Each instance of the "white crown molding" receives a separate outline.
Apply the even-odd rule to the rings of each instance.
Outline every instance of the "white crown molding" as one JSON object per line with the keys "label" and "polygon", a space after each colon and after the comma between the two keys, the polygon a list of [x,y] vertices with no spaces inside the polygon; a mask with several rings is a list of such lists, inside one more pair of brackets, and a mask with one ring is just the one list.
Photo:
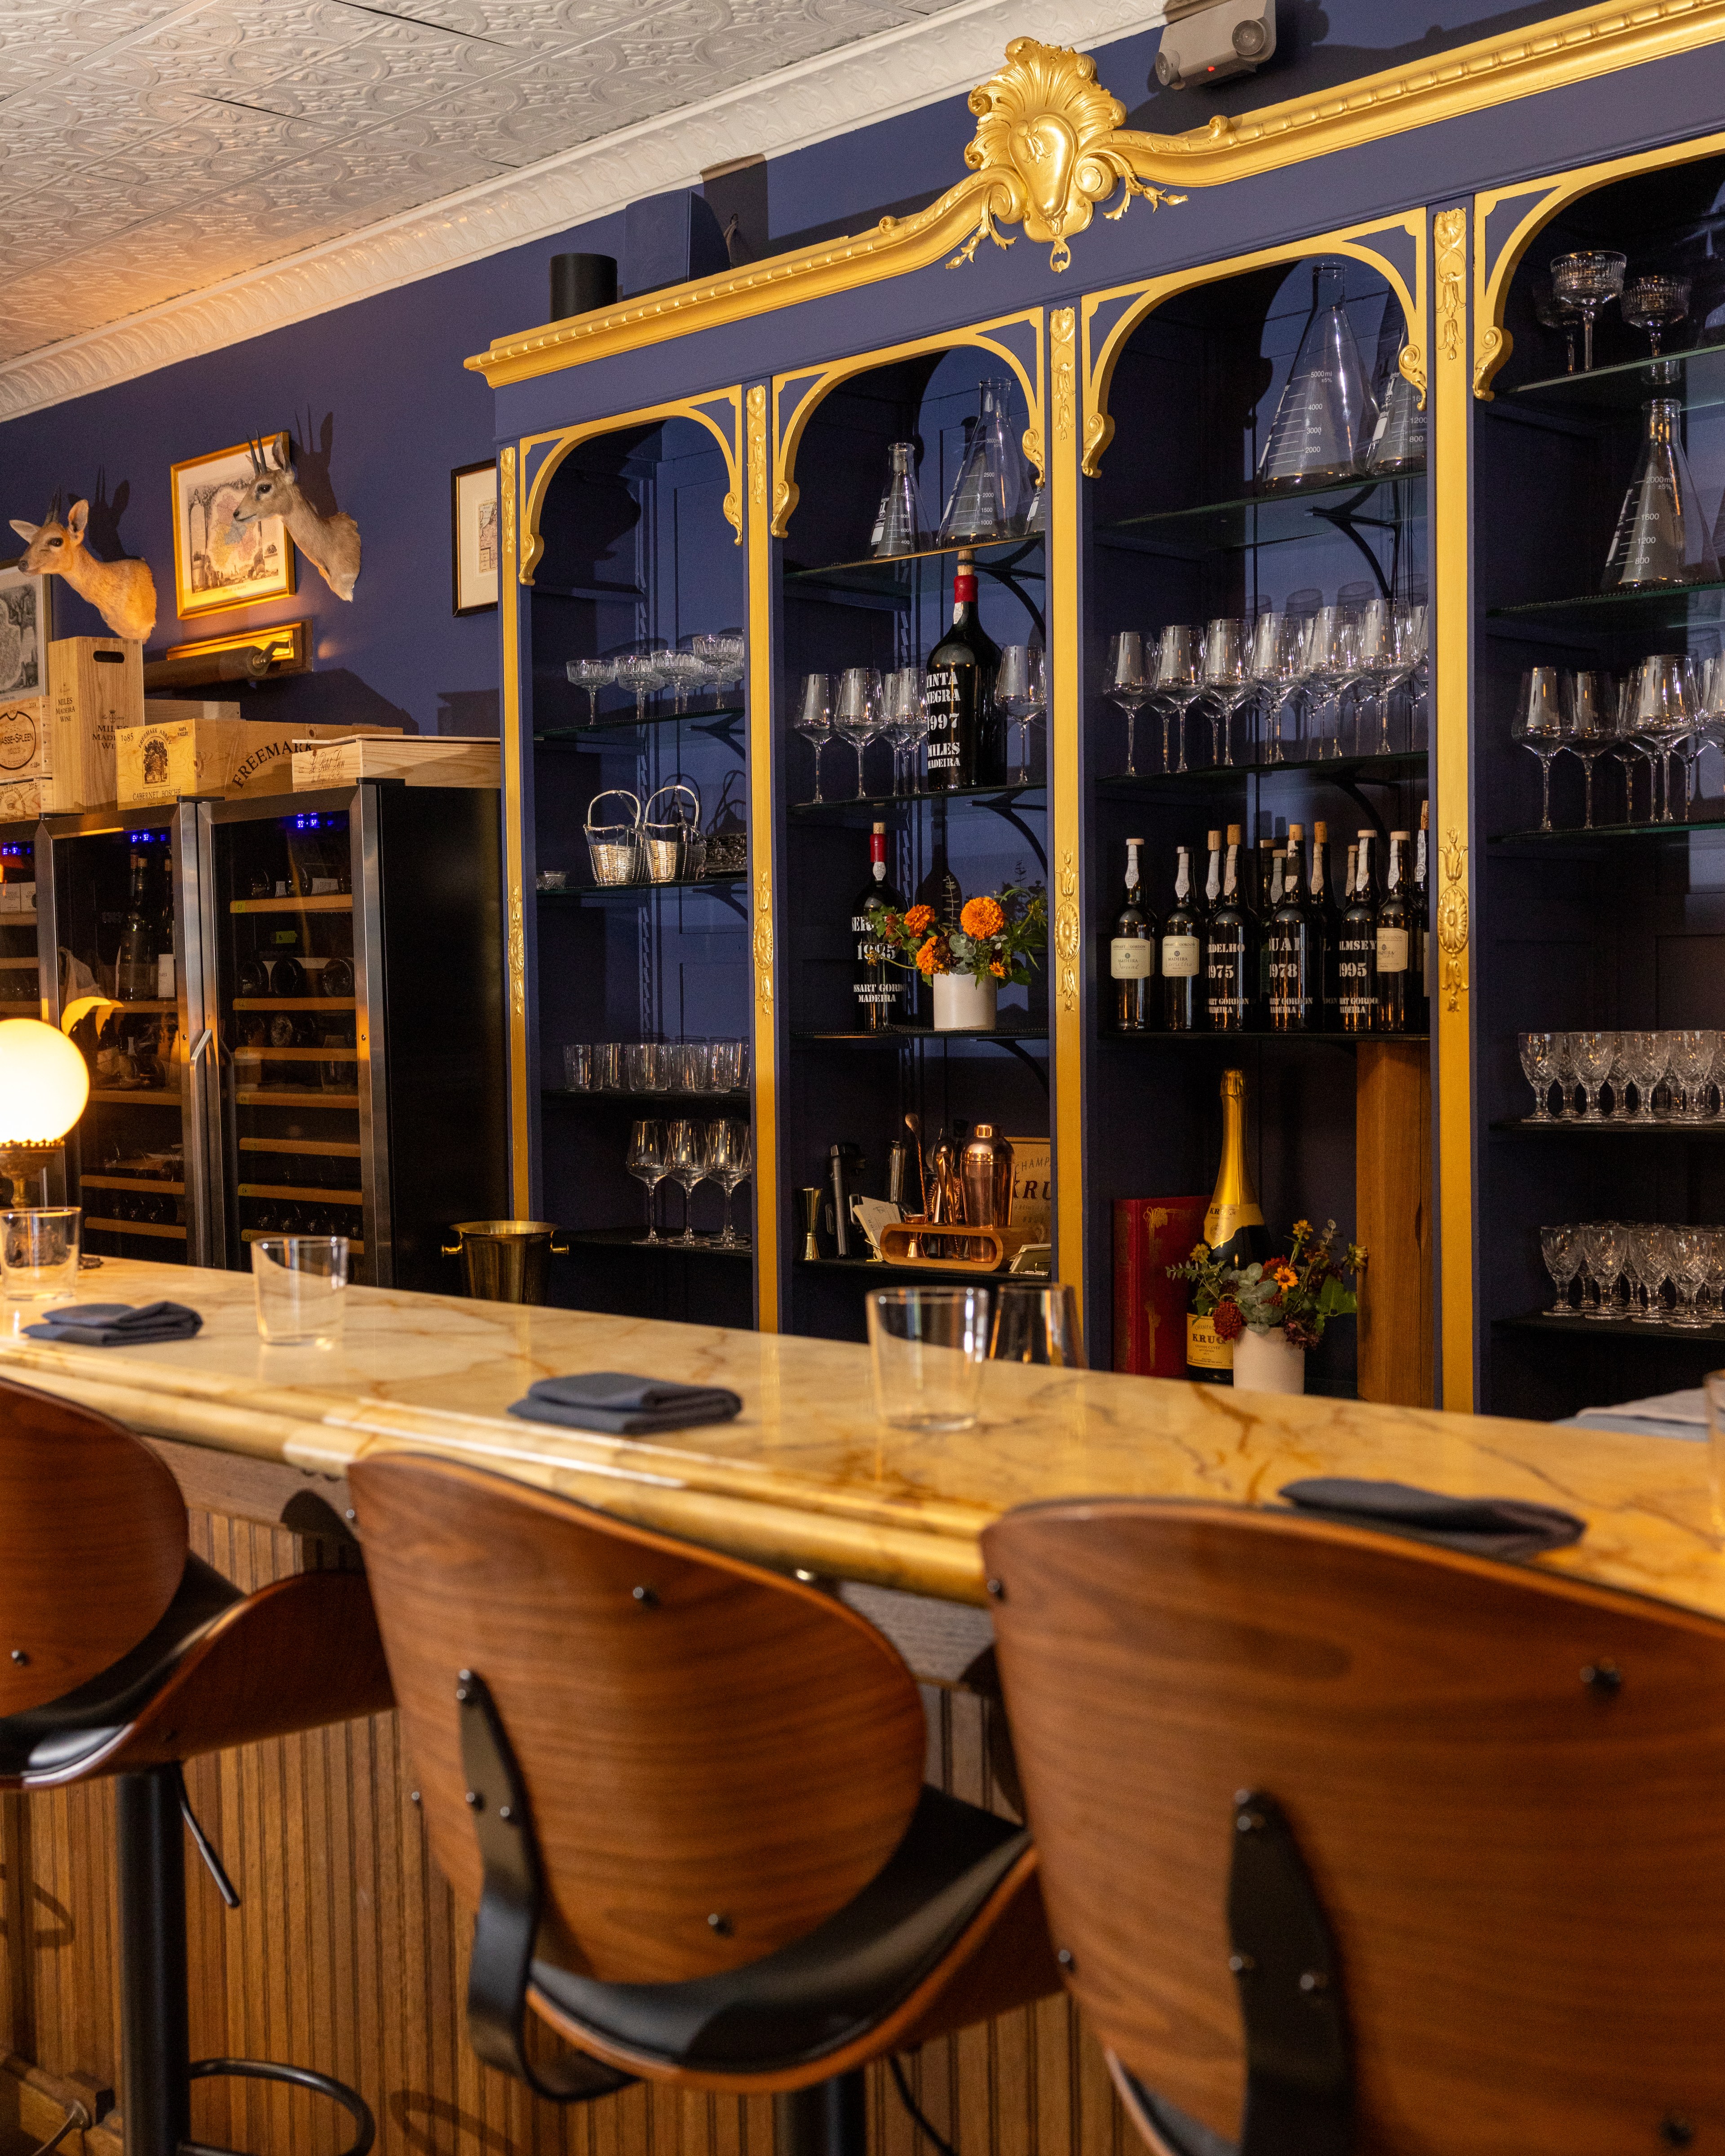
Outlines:
{"label": "white crown molding", "polygon": [[[699,173],[748,149],[776,157],[968,91],[997,70],[1007,41],[1026,30],[1024,0],[960,0],[938,14],[845,46],[693,106],[684,107],[361,230],[0,365],[0,421],[24,415],[521,245],[563,234],[663,191],[700,185]],[[1040,0],[1032,28],[1041,41],[1091,49],[1160,25],[1164,8],[1138,0]],[[508,324],[476,328],[480,342]]]}

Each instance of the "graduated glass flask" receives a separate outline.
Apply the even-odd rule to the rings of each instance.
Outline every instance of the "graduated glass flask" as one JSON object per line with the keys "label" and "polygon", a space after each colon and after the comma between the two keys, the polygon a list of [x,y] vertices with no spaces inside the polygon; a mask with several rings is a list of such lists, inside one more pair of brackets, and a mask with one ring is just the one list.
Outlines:
{"label": "graduated glass flask", "polygon": [[900,442],[889,444],[889,475],[871,535],[870,551],[873,558],[889,558],[915,554],[926,542],[926,532],[915,474],[915,443]]}
{"label": "graduated glass flask", "polygon": [[1681,405],[1676,398],[1656,398],[1644,407],[1646,427],[1632,481],[1624,500],[1602,582],[1602,590],[1630,589],[1717,580],[1720,572],[1709,530],[1679,439]]}
{"label": "graduated glass flask", "polygon": [[1378,416],[1358,346],[1344,311],[1346,264],[1334,261],[1314,264],[1312,309],[1300,341],[1293,368],[1278,403],[1258,469],[1259,485],[1269,491],[1345,480],[1359,468]]}
{"label": "graduated glass flask", "polygon": [[1011,425],[1009,383],[986,379],[980,386],[979,415],[969,431],[966,449],[946,506],[938,535],[940,546],[1006,538],[1019,531],[1027,497],[1027,469]]}
{"label": "graduated glass flask", "polygon": [[1384,399],[1364,460],[1367,470],[1375,476],[1389,478],[1424,468],[1426,458],[1426,415],[1419,401],[1419,392],[1397,367],[1385,386]]}

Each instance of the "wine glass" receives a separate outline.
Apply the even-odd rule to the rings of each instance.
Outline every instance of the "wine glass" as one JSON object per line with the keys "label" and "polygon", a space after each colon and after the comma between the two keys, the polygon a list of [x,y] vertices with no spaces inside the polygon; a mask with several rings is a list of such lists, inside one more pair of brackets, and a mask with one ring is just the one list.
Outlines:
{"label": "wine glass", "polygon": [[1511,727],[1511,738],[1528,748],[1541,762],[1543,798],[1541,830],[1552,831],[1549,792],[1551,761],[1568,744],[1559,669],[1541,665],[1522,673],[1516,714]]}
{"label": "wine glass", "polygon": [[1688,277],[1659,273],[1645,273],[1623,285],[1619,300],[1623,318],[1629,325],[1645,330],[1650,337],[1651,357],[1656,362],[1661,358],[1660,341],[1662,327],[1682,321],[1687,315],[1693,280]]}
{"label": "wine glass", "polygon": [[[1158,634],[1151,680],[1151,700],[1163,706],[1163,760],[1164,770],[1187,771],[1185,716],[1189,706],[1202,695],[1203,636],[1195,626],[1174,624],[1164,627]],[[1179,747],[1178,767],[1169,763],[1169,717],[1178,718]]]}
{"label": "wine glass", "polygon": [[687,1247],[698,1240],[692,1229],[692,1198],[694,1188],[709,1176],[710,1166],[707,1125],[691,1119],[677,1119],[667,1125],[664,1163],[667,1173],[683,1189],[685,1199],[685,1224],[682,1237],[671,1239]]}
{"label": "wine glass", "polygon": [[905,763],[903,791],[915,793],[914,748],[927,731],[924,714],[924,676],[921,666],[912,665],[894,670],[884,677],[881,720],[881,730],[892,748],[894,758],[893,791],[900,792],[901,760]]}
{"label": "wine glass", "polygon": [[1557,1075],[1555,1048],[1556,1035],[1549,1032],[1527,1032],[1518,1035],[1518,1051],[1522,1070],[1535,1096],[1535,1109],[1529,1121],[1549,1124],[1555,1120],[1549,1110],[1549,1091]]}
{"label": "wine glass", "polygon": [[1663,801],[1659,821],[1673,823],[1669,758],[1677,742],[1695,731],[1701,714],[1694,662],[1687,654],[1663,654],[1645,658],[1630,676],[1625,727],[1656,746],[1664,761]]}
{"label": "wine glass", "polygon": [[1608,1075],[1616,1052],[1615,1034],[1601,1030],[1581,1030],[1572,1034],[1576,1072],[1583,1088],[1585,1103],[1579,1121],[1589,1123],[1601,1123],[1604,1119],[1599,1105],[1599,1093]]}
{"label": "wine glass", "polygon": [[1601,310],[1621,292],[1627,261],[1622,254],[1607,250],[1586,250],[1555,258],[1549,263],[1554,298],[1560,307],[1579,316],[1584,325],[1584,371],[1591,371],[1593,365],[1594,323]]}
{"label": "wine glass", "polygon": [[1328,757],[1340,757],[1342,726],[1341,699],[1349,683],[1356,677],[1358,648],[1359,609],[1355,603],[1341,600],[1332,604],[1321,605],[1310,619],[1301,670],[1314,715],[1332,700],[1337,703],[1337,723],[1333,736],[1326,735],[1320,742],[1319,757],[1325,757],[1324,742],[1329,742]]}
{"label": "wine glass", "polygon": [[1584,829],[1594,827],[1594,783],[1595,759],[1621,747],[1621,723],[1618,690],[1614,676],[1599,671],[1583,670],[1563,675],[1562,687],[1565,711],[1566,744],[1583,762],[1585,788]]}
{"label": "wine glass", "polygon": [[1578,1314],[1569,1299],[1569,1289],[1581,1262],[1580,1231],[1573,1224],[1543,1227],[1539,1233],[1543,1256],[1558,1295],[1555,1304],[1542,1314],[1553,1318]]}
{"label": "wine glass", "polygon": [[657,1235],[654,1217],[654,1201],[657,1186],[668,1173],[664,1124],[656,1119],[644,1119],[633,1123],[626,1161],[629,1173],[646,1185],[648,1235],[640,1240],[646,1245],[660,1245],[664,1240]]}
{"label": "wine glass", "polygon": [[1584,1310],[1583,1316],[1597,1320],[1613,1320],[1620,1315],[1615,1291],[1628,1258],[1630,1240],[1625,1224],[1608,1219],[1587,1224],[1580,1230],[1584,1262],[1599,1291],[1597,1303]]}
{"label": "wine glass", "polygon": [[[1139,632],[1122,631],[1111,635],[1102,691],[1106,699],[1125,711],[1127,719],[1127,747],[1126,775],[1136,775],[1134,734],[1136,715],[1150,694],[1150,675],[1147,670],[1142,637]],[[1166,724],[1164,729],[1164,767],[1167,763]]]}
{"label": "wine glass", "polygon": [[1020,750],[1016,783],[1029,784],[1028,747],[1030,726],[1040,719],[1047,706],[1045,654],[1040,645],[1014,644],[1003,648],[995,686],[996,701],[1019,727]]}
{"label": "wine glass", "polygon": [[841,676],[839,695],[833,716],[835,731],[850,741],[855,752],[857,771],[857,800],[865,798],[864,754],[866,746],[878,737],[880,731],[880,675],[878,670],[867,666],[847,669]]}
{"label": "wine glass", "polygon": [[804,676],[801,700],[793,729],[809,741],[814,752],[815,783],[813,803],[823,802],[820,779],[821,752],[833,737],[831,676],[824,673],[810,673]]}
{"label": "wine glass", "polygon": [[1236,711],[1255,694],[1255,685],[1250,678],[1247,664],[1250,650],[1250,629],[1245,619],[1226,617],[1212,619],[1205,628],[1202,665],[1203,691],[1211,702],[1212,766],[1232,765],[1232,720]]}
{"label": "wine glass", "polygon": [[741,1119],[726,1119],[710,1124],[710,1176],[724,1188],[726,1201],[725,1229],[715,1247],[726,1250],[748,1247],[748,1239],[737,1237],[732,1222],[732,1204],[736,1188],[752,1173],[752,1140],[751,1125]]}
{"label": "wine glass", "polygon": [[1649,1124],[1655,1120],[1653,1102],[1656,1090],[1668,1072],[1670,1051],[1667,1036],[1661,1031],[1636,1029],[1625,1032],[1622,1037],[1625,1053],[1627,1077],[1635,1088],[1637,1098],[1635,1121]]}
{"label": "wine glass", "polygon": [[1571,1032],[1561,1031],[1553,1034],[1553,1047],[1558,1092],[1558,1120],[1574,1120],[1573,1096],[1576,1081],[1576,1065],[1574,1036]]}
{"label": "wine glass", "polygon": [[1670,1033],[1671,1077],[1682,1090],[1682,1101],[1676,1119],[1692,1122],[1702,1120],[1706,1104],[1706,1093],[1717,1051],[1717,1037],[1711,1030],[1684,1028]]}
{"label": "wine glass", "polygon": [[1711,1255],[1707,1229],[1696,1225],[1677,1224],[1666,1229],[1672,1278],[1679,1297],[1678,1307],[1671,1313],[1671,1323],[1688,1329],[1705,1327],[1709,1321],[1697,1307],[1697,1295],[1706,1278]]}
{"label": "wine glass", "polygon": [[575,686],[586,691],[589,701],[588,726],[595,725],[597,719],[597,698],[601,689],[614,684],[618,677],[618,663],[614,657],[570,660],[566,666],[567,679]]}

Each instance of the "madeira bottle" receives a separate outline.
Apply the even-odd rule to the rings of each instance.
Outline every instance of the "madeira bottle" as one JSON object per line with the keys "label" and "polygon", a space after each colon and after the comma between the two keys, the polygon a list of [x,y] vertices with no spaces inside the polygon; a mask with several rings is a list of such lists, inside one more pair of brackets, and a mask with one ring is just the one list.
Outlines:
{"label": "madeira bottle", "polygon": [[1353,894],[1343,916],[1339,967],[1341,1024],[1344,1032],[1372,1033],[1376,1022],[1377,903],[1371,858],[1373,834],[1368,831],[1358,836]]}
{"label": "madeira bottle", "polygon": [[1108,969],[1114,1031],[1124,1034],[1144,1033],[1153,1027],[1158,925],[1143,903],[1141,884],[1140,852],[1145,843],[1141,838],[1127,838],[1124,893],[1113,923],[1108,946]]}
{"label": "madeira bottle", "polygon": [[1274,1031],[1307,1033],[1321,1029],[1324,927],[1311,908],[1303,882],[1304,826],[1291,823],[1282,876],[1281,896],[1272,914],[1270,929],[1270,1024]]}
{"label": "madeira bottle", "polygon": [[954,578],[952,626],[929,654],[926,667],[926,712],[931,721],[927,749],[927,783],[931,792],[952,791],[973,787],[983,781],[983,753],[993,726],[993,686],[999,661],[999,648],[984,634],[978,619],[973,554],[968,547],[958,552]]}
{"label": "madeira bottle", "polygon": [[1205,932],[1205,987],[1208,1021],[1212,1032],[1249,1031],[1253,1024],[1257,983],[1257,956],[1252,916],[1242,888],[1241,826],[1235,825],[1227,828],[1227,844],[1219,899],[1208,917]]}
{"label": "madeira bottle", "polygon": [[901,966],[892,963],[892,948],[878,937],[869,917],[869,907],[877,905],[896,911],[903,911],[904,900],[887,877],[886,826],[883,821],[873,824],[870,840],[870,875],[853,906],[851,925],[855,947],[854,1002],[857,1029],[872,1032],[886,1031],[901,1018],[907,975]]}
{"label": "madeira bottle", "polygon": [[1163,921],[1160,947],[1163,1027],[1170,1032],[1190,1033],[1202,1029],[1204,1012],[1201,953],[1201,917],[1194,898],[1190,849],[1182,846],[1178,849],[1173,902]]}
{"label": "madeira bottle", "polygon": [[1417,978],[1413,970],[1414,911],[1407,886],[1408,853],[1410,834],[1404,831],[1391,831],[1385,896],[1378,911],[1375,933],[1376,1019],[1378,1031],[1394,1034],[1417,1029],[1414,1010],[1418,992]]}

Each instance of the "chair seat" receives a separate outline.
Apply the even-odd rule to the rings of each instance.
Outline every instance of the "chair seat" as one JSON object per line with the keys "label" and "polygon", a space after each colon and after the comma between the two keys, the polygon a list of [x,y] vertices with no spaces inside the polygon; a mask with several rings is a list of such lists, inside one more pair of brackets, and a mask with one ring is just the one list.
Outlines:
{"label": "chair seat", "polygon": [[691,2070],[780,2071],[819,2058],[875,2028],[935,1968],[1029,1845],[1029,1831],[925,1785],[902,1840],[883,1869],[853,1900],[809,1935],[778,1952],[720,1975],[660,1985],[607,1985],[536,1959],[531,1974],[533,1989],[573,2023],[642,2057]]}
{"label": "chair seat", "polygon": [[188,1554],[179,1588],[162,1617],[140,1643],[92,1680],[54,1700],[0,1720],[0,1781],[21,1781],[37,1775],[61,1773],[102,1752],[138,1715],[162,1686],[187,1649],[222,1612],[244,1599],[242,1593],[199,1558]]}

